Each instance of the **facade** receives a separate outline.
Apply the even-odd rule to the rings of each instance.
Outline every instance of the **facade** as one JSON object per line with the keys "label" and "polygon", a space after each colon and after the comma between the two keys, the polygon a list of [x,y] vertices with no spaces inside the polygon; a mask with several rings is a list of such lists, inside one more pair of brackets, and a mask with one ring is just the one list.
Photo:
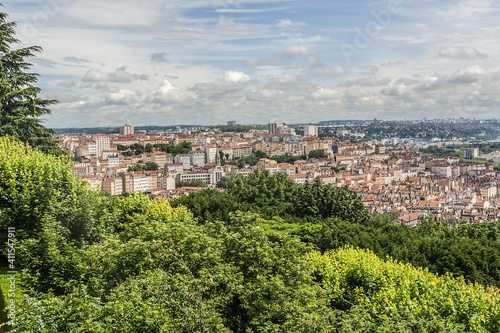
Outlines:
{"label": "facade", "polygon": [[280,122],[274,122],[268,124],[268,130],[269,134],[281,134],[281,130],[284,126],[284,124]]}
{"label": "facade", "polygon": [[177,154],[174,159],[174,162],[182,164],[184,169],[186,169],[186,170],[191,168],[190,155],[188,154]]}
{"label": "facade", "polygon": [[200,150],[201,151],[193,151],[189,152],[189,156],[191,165],[196,166],[203,167],[206,163],[206,157],[205,152]]}
{"label": "facade", "polygon": [[318,135],[318,128],[316,126],[312,125],[305,125],[304,128],[304,136],[310,136],[317,137]]}
{"label": "facade", "polygon": [[464,149],[464,158],[467,159],[473,159],[479,156],[479,149],[477,148],[468,148]]}
{"label": "facade", "polygon": [[120,135],[134,135],[134,127],[128,124],[128,118],[126,124],[120,127]]}
{"label": "facade", "polygon": [[[108,135],[104,134],[96,134],[93,139],[96,145],[95,154],[96,157],[102,157],[103,155],[103,151],[111,150],[110,149],[110,139]],[[90,144],[89,147],[89,152],[92,157],[92,153],[90,151]]]}
{"label": "facade", "polygon": [[215,146],[211,146],[207,145],[205,148],[206,158],[206,163],[211,164],[215,164],[218,153],[217,149]]}
{"label": "facade", "polygon": [[215,185],[225,174],[224,170],[219,166],[217,166],[209,170],[209,184]]}

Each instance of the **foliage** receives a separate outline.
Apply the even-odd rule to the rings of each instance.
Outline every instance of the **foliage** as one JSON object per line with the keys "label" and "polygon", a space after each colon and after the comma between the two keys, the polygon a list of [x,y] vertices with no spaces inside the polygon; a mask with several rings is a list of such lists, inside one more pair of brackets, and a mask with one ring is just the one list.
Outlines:
{"label": "foliage", "polygon": [[325,158],[325,154],[323,150],[314,150],[310,152],[309,151],[308,158],[310,159],[314,158],[316,159]]}
{"label": "foliage", "polygon": [[199,221],[203,223],[207,222],[222,221],[230,221],[230,214],[239,210],[246,211],[245,205],[238,202],[234,196],[228,194],[228,193],[213,189],[204,189],[206,190],[197,191],[187,196],[182,196],[169,202],[172,207],[184,206],[190,208],[189,209]]}
{"label": "foliage", "polygon": [[98,195],[88,190],[88,184],[76,179],[70,167],[70,161],[65,157],[58,157],[50,158],[38,150],[32,150],[26,145],[11,137],[0,137],[0,227],[5,229],[10,226],[16,226],[16,234],[20,239],[32,237],[43,229],[43,221],[52,218],[56,221],[60,232],[63,236],[78,241],[98,239],[99,222],[97,218],[98,212],[95,208],[100,205]]}
{"label": "foliage", "polygon": [[183,186],[190,187],[208,187],[208,184],[202,180],[200,179],[191,179],[193,180],[183,181],[176,181],[176,188],[185,187]]}
{"label": "foliage", "polygon": [[418,319],[435,318],[440,318],[448,320],[453,323],[462,324],[470,332],[498,331],[500,327],[499,292],[493,288],[485,288],[477,284],[467,284],[462,278],[456,279],[448,275],[438,276],[421,269],[417,269],[408,264],[400,264],[390,259],[384,261],[368,251],[346,247],[322,255],[316,252],[308,256],[314,264],[316,277],[332,294],[332,307],[347,310],[354,306],[368,310],[368,314],[375,322],[382,316],[389,316],[396,315],[404,317],[414,316]]}
{"label": "foliage", "polygon": [[[479,332],[499,330],[498,290],[464,282],[468,279],[498,285],[500,268],[500,223],[478,224],[460,224],[453,228],[428,220],[416,229],[391,224],[394,214],[368,216],[357,195],[346,188],[322,184],[319,180],[312,184],[298,185],[282,174],[271,175],[267,172],[255,172],[246,177],[237,176],[230,181],[227,192],[206,189],[172,201],[152,200],[141,194],[110,197],[98,195],[73,176],[68,158],[47,156],[10,137],[0,138],[0,221],[3,227],[16,226],[18,262],[24,298],[16,314],[18,322],[11,332],[341,332],[354,331],[377,332]],[[352,244],[373,250],[356,250],[344,244]],[[416,269],[407,262],[429,267]],[[428,271],[444,273],[440,278]],[[382,261],[389,254],[396,259]],[[327,252],[313,252],[315,247]],[[457,279],[452,274],[466,277]]]}
{"label": "foliage", "polygon": [[279,173],[271,176],[267,171],[262,172],[256,171],[245,178],[241,177],[236,178],[229,186],[229,193],[237,197],[241,202],[245,202],[251,205],[253,210],[258,212],[268,219],[274,216],[306,218],[313,220],[317,218],[338,217],[349,221],[362,223],[368,219],[368,212],[355,193],[346,187],[336,187],[326,184],[322,184],[318,178],[313,185],[305,184],[297,184],[283,174]]}
{"label": "foliage", "polygon": [[117,145],[117,149],[125,156],[141,155],[146,152],[149,153],[155,150],[163,152],[168,153],[175,157],[175,155],[180,154],[187,154],[191,149],[191,145],[185,141],[176,145],[166,143],[148,144],[144,146],[138,143],[136,143],[129,145]]}
{"label": "foliage", "polygon": [[21,43],[15,36],[16,22],[6,22],[7,14],[0,12],[0,31],[1,35],[0,50],[0,136],[11,135],[26,143],[47,153],[60,154],[62,153],[57,144],[52,138],[54,131],[43,126],[40,117],[50,113],[49,106],[54,104],[58,101],[40,98],[41,88],[35,86],[38,80],[38,74],[28,72],[32,65],[25,59],[34,57],[35,53],[42,51],[40,46],[32,46],[13,50],[11,45]]}
{"label": "foliage", "polygon": [[130,166],[128,167],[128,171],[152,171],[159,170],[160,168],[158,164],[154,162],[146,162],[145,165],[140,165]]}

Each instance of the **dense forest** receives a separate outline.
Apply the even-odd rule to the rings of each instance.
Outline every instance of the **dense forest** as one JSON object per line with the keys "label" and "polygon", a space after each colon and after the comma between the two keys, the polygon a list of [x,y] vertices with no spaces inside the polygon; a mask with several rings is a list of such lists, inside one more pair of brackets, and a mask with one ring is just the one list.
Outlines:
{"label": "dense forest", "polygon": [[[15,226],[16,305],[14,314],[4,306],[10,301],[6,284],[7,272],[2,275],[3,320],[12,332],[355,332],[494,332],[500,329],[499,293],[498,224],[460,225],[451,229],[427,220],[418,230],[392,224],[390,215],[370,216],[357,196],[347,188],[320,184],[298,185],[281,175],[271,176],[266,172],[231,178],[226,193],[207,189],[168,203],[139,194],[111,197],[89,190],[87,185],[73,176],[67,156],[49,156],[10,137],[0,137],[0,224],[3,230]],[[7,261],[5,245],[2,250],[3,262]]]}

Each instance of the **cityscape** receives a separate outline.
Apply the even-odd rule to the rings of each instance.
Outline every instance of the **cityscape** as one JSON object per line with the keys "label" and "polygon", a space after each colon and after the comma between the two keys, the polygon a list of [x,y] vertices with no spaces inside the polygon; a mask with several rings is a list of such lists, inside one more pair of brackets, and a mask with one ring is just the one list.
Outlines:
{"label": "cityscape", "polygon": [[499,36],[500,2],[492,0],[384,1],[348,0],[148,0],[3,0],[0,9],[0,333],[233,333],[475,333],[500,332],[500,60]]}
{"label": "cityscape", "polygon": [[[275,122],[243,132],[220,131],[237,127],[236,121],[228,121],[227,126],[213,127],[175,127],[169,131],[135,132],[134,127],[127,122],[116,134],[75,135],[67,134],[56,137],[64,151],[76,160],[72,169],[76,175],[88,182],[91,188],[113,195],[128,193],[147,193],[151,199],[160,198],[168,200],[208,187],[224,189],[223,177],[240,175],[245,176],[254,171],[267,171],[271,175],[282,173],[298,184],[313,183],[317,181],[334,186],[347,186],[359,195],[371,213],[397,212],[400,216],[393,222],[416,226],[424,216],[446,221],[451,224],[461,221],[488,222],[500,220],[500,186],[499,177],[500,149],[483,155],[477,147],[463,148],[463,156],[439,156],[419,153],[429,147],[468,146],[464,139],[446,140],[435,137],[426,140],[424,133],[417,134],[417,138],[389,138],[365,141],[365,134],[351,131],[353,124],[288,126],[280,122]],[[496,124],[496,120],[484,121],[459,119],[445,121],[450,124],[465,123],[470,128],[487,123]],[[166,145],[184,145],[185,149],[172,154],[160,149]],[[443,123],[443,120],[427,120],[420,122],[412,121],[414,127],[427,123]],[[252,156],[265,156],[248,163],[244,159]],[[381,127],[383,122],[375,119],[370,124]],[[319,131],[333,135],[319,137]],[[477,137],[468,137],[476,142]],[[353,139],[339,140],[346,137]]]}

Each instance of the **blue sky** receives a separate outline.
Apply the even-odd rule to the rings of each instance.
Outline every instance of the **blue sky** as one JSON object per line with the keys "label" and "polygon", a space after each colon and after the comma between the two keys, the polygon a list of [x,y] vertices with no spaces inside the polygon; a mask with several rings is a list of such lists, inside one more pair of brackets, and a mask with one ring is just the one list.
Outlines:
{"label": "blue sky", "polygon": [[408,0],[369,1],[335,1],[189,0],[122,0],[16,0],[2,2],[10,20],[18,22],[17,36],[23,43],[19,46],[40,45],[45,50],[32,60],[34,72],[39,73],[44,97],[59,100],[45,124],[51,127],[117,126],[124,123],[126,116],[133,125],[222,124],[231,119],[243,124],[272,122],[303,123],[337,119],[408,119],[457,117],[492,118],[498,116],[500,83],[500,5],[497,1],[479,0],[454,1]]}

